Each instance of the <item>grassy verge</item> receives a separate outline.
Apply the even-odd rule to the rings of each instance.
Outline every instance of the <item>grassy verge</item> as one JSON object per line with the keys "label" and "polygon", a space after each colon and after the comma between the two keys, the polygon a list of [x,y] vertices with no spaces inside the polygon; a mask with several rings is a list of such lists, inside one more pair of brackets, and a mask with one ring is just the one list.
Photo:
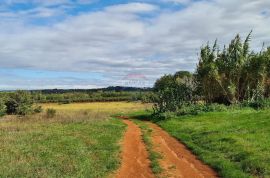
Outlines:
{"label": "grassy verge", "polygon": [[45,112],[40,114],[19,118],[15,116],[6,116],[0,119],[0,177],[97,177],[105,177],[110,174],[119,167],[120,159],[119,155],[120,149],[119,143],[125,129],[125,125],[120,120],[110,118],[110,115],[119,112],[128,112],[146,108],[138,103],[129,103],[125,105],[124,102],[103,103],[69,104],[65,105],[47,104],[44,108],[53,108],[57,110],[56,115],[52,118],[46,118]]}
{"label": "grassy verge", "polygon": [[151,139],[152,129],[145,123],[139,120],[135,119],[132,120],[139,126],[142,131],[143,136],[143,140],[146,146],[149,155],[150,163],[151,161],[150,165],[152,170],[155,175],[159,175],[162,171],[162,169],[159,163],[159,159],[163,158],[162,157],[161,154],[155,151],[154,152],[153,144]]}
{"label": "grassy verge", "polygon": [[196,116],[189,116],[177,117],[170,119],[159,121],[158,124],[164,129],[187,145],[199,158],[217,170],[221,177],[231,178],[252,177],[270,177],[270,144],[269,140],[270,136],[270,110],[261,111],[247,110],[235,110],[237,111],[223,112],[216,112],[200,114]]}

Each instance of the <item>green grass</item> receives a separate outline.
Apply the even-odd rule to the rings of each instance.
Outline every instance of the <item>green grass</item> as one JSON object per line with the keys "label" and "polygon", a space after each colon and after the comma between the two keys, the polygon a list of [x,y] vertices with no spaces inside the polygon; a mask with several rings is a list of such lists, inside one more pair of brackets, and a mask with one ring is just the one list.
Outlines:
{"label": "green grass", "polygon": [[147,123],[141,121],[136,119],[131,120],[133,121],[139,126],[142,131],[143,136],[143,140],[145,144],[149,155],[150,165],[151,168],[154,174],[158,176],[163,170],[160,165],[159,163],[159,159],[163,159],[162,158],[161,154],[155,151],[154,150],[152,140],[151,138],[152,130],[147,124]]}
{"label": "green grass", "polygon": [[201,114],[196,116],[184,116],[161,121],[157,123],[172,135],[180,140],[184,143],[202,160],[217,170],[221,177],[231,178],[252,177],[270,177],[270,110],[259,111],[251,110],[235,110],[237,111],[223,112],[217,112]]}
{"label": "green grass", "polygon": [[117,144],[122,135],[125,126],[119,120],[113,119],[109,119],[105,121],[61,123],[40,123],[23,124],[23,126],[11,126],[1,127],[0,134],[0,150],[1,154],[0,165],[0,177],[103,177],[117,168],[119,163],[119,145]]}
{"label": "green grass", "polygon": [[52,118],[47,118],[45,109],[43,113],[24,117],[10,116],[5,116],[0,119],[0,177],[85,177],[89,178],[100,177],[105,177],[110,175],[119,168],[120,162],[120,142],[126,126],[121,120],[110,118],[110,115],[121,112],[125,113],[145,108],[146,106],[138,103],[110,102],[104,103],[94,103],[58,105],[54,104],[46,104],[46,108],[52,108],[56,109],[56,115]]}

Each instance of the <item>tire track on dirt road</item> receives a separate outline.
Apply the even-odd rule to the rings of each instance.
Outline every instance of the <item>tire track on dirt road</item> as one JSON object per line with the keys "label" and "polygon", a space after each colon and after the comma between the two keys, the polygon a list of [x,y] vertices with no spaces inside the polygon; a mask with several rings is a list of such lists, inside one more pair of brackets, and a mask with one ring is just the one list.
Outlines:
{"label": "tire track on dirt road", "polygon": [[[158,161],[163,170],[161,174],[158,175],[158,177],[165,178],[217,178],[218,174],[211,168],[200,160],[186,148],[186,146],[181,143],[177,140],[171,136],[165,131],[155,124],[150,122],[146,122],[149,127],[152,130],[151,137],[154,151],[161,154],[162,158]],[[135,123],[131,121],[126,117],[119,117],[127,126],[127,128],[122,145],[122,159],[121,166],[116,173],[114,177],[119,178],[151,178],[155,177],[150,167],[150,161],[148,158],[148,153],[145,145],[142,138],[142,134],[141,130]]]}
{"label": "tire track on dirt road", "polygon": [[164,169],[160,177],[183,178],[214,178],[218,177],[217,173],[213,169],[206,165],[196,158],[196,156],[189,151],[186,147],[177,140],[171,136],[165,131],[155,124],[148,122],[149,125],[152,130],[152,140],[155,151],[159,152],[162,156],[162,159],[160,161],[160,166]]}
{"label": "tire track on dirt road", "polygon": [[127,129],[124,138],[122,146],[122,161],[121,166],[117,173],[115,177],[118,178],[153,178],[154,176],[150,168],[150,162],[148,158],[148,154],[145,146],[142,140],[142,134],[140,129],[136,124],[129,120],[123,120],[123,122],[127,125]]}

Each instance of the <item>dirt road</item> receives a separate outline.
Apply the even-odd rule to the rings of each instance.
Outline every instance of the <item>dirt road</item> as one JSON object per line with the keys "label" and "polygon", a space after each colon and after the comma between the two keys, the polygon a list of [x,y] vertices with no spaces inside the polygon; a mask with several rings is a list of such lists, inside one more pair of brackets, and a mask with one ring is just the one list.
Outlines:
{"label": "dirt road", "polygon": [[153,123],[149,123],[149,124],[153,131],[152,134],[152,140],[155,150],[161,154],[163,158],[159,161],[161,166],[164,170],[162,173],[161,177],[186,178],[214,178],[218,175],[208,166],[204,164],[199,160],[182,144],[177,140],[169,135],[169,134]]}
{"label": "dirt road", "polygon": [[146,150],[146,148],[142,140],[141,130],[140,129],[137,125],[132,122],[128,120],[124,120],[124,123],[128,125],[124,138],[122,152],[122,163],[120,168],[116,176],[118,178],[150,178],[154,177],[150,168],[150,162],[148,158],[148,154]]}
{"label": "dirt road", "polygon": [[[186,178],[214,178],[218,177],[215,171],[208,166],[203,163],[199,160],[182,144],[178,141],[172,137],[166,132],[156,125],[149,122],[148,125],[153,130],[152,134],[152,138],[153,146],[154,150],[162,155],[162,158],[159,162],[163,170],[161,174],[157,177]],[[124,137],[122,152],[122,161],[121,166],[116,175],[117,178],[150,178],[155,177],[152,172],[150,168],[150,162],[148,158],[148,154],[145,146],[143,142],[140,128],[135,124],[132,121],[124,119],[124,123],[126,123],[128,127]]]}

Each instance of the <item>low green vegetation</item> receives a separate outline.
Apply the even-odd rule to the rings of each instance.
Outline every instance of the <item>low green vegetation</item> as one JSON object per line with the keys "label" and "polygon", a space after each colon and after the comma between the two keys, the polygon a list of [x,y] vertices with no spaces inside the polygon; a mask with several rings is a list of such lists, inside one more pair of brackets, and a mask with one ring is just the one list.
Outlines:
{"label": "low green vegetation", "polygon": [[217,170],[221,177],[229,178],[264,177],[270,177],[270,144],[269,140],[270,136],[270,110],[258,111],[250,109],[243,109],[226,112],[214,112],[204,113],[194,116],[191,115],[187,116],[175,117],[170,119],[162,120],[157,122],[160,126],[185,144],[206,163],[212,166],[216,170]]}
{"label": "low green vegetation", "polygon": [[147,124],[147,123],[141,121],[136,119],[133,119],[134,122],[139,126],[142,131],[143,136],[143,140],[147,148],[148,154],[149,154],[149,158],[151,163],[150,164],[152,170],[154,174],[158,176],[163,170],[160,165],[159,163],[159,159],[163,159],[162,158],[161,154],[155,151],[154,152],[153,144],[151,138],[152,130]]}
{"label": "low green vegetation", "polygon": [[7,123],[1,124],[0,139],[1,144],[0,148],[1,152],[0,167],[0,177],[103,177],[107,175],[117,168],[119,163],[119,145],[117,144],[122,135],[125,126],[119,121],[114,119],[103,121],[80,122],[64,123],[55,122],[49,123],[32,122],[26,121],[19,125]]}
{"label": "low green vegetation", "polygon": [[[106,103],[64,104],[66,105],[50,104],[41,105],[45,108],[41,113],[23,116],[9,115],[3,116],[0,121],[0,177],[87,177],[91,178],[104,177],[111,175],[120,165],[120,142],[126,126],[118,119],[110,118],[110,115],[122,112],[123,114],[134,111],[143,109],[147,106],[139,103],[115,102],[104,102]],[[48,117],[48,113],[54,113],[52,117]],[[46,110],[50,108],[51,111]]]}

